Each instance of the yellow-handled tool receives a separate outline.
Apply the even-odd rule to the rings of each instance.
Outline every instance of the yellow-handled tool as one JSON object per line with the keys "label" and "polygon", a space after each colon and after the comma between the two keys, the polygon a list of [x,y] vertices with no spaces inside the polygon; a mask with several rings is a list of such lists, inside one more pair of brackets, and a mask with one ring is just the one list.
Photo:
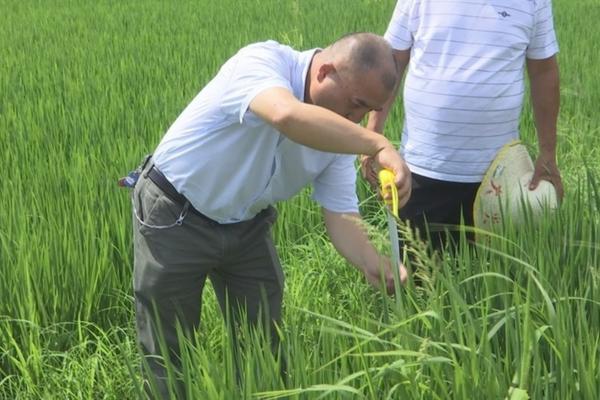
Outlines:
{"label": "yellow-handled tool", "polygon": [[[398,217],[398,211],[399,205],[397,188],[395,184],[395,177],[393,172],[383,168],[378,174],[381,194],[387,206],[386,209],[389,235],[391,250],[391,263],[396,279],[399,269],[400,257],[398,233],[396,220]],[[391,196],[391,200],[387,198]]]}
{"label": "yellow-handled tool", "polygon": [[[391,209],[392,214],[398,219],[398,195],[397,188],[395,184],[395,177],[393,172],[387,169],[380,170],[378,175],[380,184],[381,193],[386,203]],[[391,200],[385,199],[389,196],[391,196]]]}

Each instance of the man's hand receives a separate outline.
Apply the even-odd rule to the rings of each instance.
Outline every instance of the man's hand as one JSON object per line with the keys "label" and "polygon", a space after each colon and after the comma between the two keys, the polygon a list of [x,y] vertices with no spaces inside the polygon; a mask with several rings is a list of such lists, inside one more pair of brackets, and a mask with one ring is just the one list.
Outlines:
{"label": "man's hand", "polygon": [[541,154],[536,160],[533,176],[529,188],[531,190],[535,190],[541,180],[545,180],[551,182],[555,188],[560,203],[564,196],[564,190],[560,173],[556,163],[553,157],[545,157]]}
{"label": "man's hand", "polygon": [[360,164],[360,170],[362,178],[366,180],[369,184],[373,190],[378,190],[378,182],[377,171],[375,171],[373,158],[362,154],[359,158]]}
{"label": "man's hand", "polygon": [[361,160],[361,174],[369,183],[373,189],[378,189],[379,185],[377,173],[381,168],[386,168],[394,172],[396,186],[398,190],[398,199],[399,207],[402,208],[409,200],[411,192],[411,173],[406,163],[393,146],[384,148],[373,157],[362,156]]}
{"label": "man's hand", "polygon": [[[323,208],[323,212],[325,224],[327,231],[332,243],[338,252],[349,262],[363,272],[369,282],[377,288],[381,288],[382,276],[384,280],[388,293],[393,293],[394,289],[393,272],[389,258],[378,253],[376,249],[369,240],[361,219],[359,214],[353,213],[339,213],[330,211]],[[407,279],[407,269],[400,263],[399,272],[400,282],[405,283]]]}
{"label": "man's hand", "polygon": [[[389,294],[395,294],[394,273],[391,265],[391,261],[386,257],[380,257],[380,265],[367,265],[363,270],[363,272],[368,281],[376,288],[381,288],[382,278],[385,284],[386,292]],[[405,285],[408,277],[408,273],[404,265],[399,262],[399,267],[398,274],[401,284]]]}
{"label": "man's hand", "polygon": [[[368,182],[372,189],[376,191],[381,195],[377,172],[378,172],[377,164],[373,157],[369,157],[361,154],[359,161],[360,161],[360,166],[361,176]],[[403,159],[402,162],[401,174],[395,173],[396,185],[398,189],[399,207],[404,206],[410,198],[411,188],[411,173]],[[386,201],[390,199],[382,199]]]}

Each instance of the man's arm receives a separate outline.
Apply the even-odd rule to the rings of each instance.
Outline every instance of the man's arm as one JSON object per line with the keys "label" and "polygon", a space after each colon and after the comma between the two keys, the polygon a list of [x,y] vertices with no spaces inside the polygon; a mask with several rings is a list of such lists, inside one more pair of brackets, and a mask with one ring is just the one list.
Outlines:
{"label": "man's arm", "polygon": [[[366,127],[371,130],[379,133],[383,133],[385,123],[390,111],[396,100],[405,70],[410,60],[410,49],[405,50],[394,50],[394,56],[399,77],[392,95],[385,104],[381,110],[375,111],[371,111],[369,114],[368,121]],[[373,159],[367,155],[361,157],[361,174],[373,187],[377,187],[377,177],[376,172],[372,166]]]}
{"label": "man's arm", "polygon": [[393,146],[386,138],[348,120],[325,108],[301,102],[292,95],[288,90],[281,88],[272,88],[265,90],[257,95],[250,104],[250,110],[293,141],[318,150],[336,153],[355,154],[366,154],[372,157],[381,167],[391,169],[395,174],[400,202],[404,204],[408,199],[410,191],[410,173],[406,165]]}
{"label": "man's arm", "polygon": [[387,140],[383,140],[368,130],[356,124],[325,108],[301,102],[288,90],[281,88],[269,88],[258,94],[251,102],[249,107],[251,111],[295,142],[323,151],[348,154],[358,154],[362,151],[372,156],[392,145]]}
{"label": "man's arm", "polygon": [[559,71],[556,56],[545,59],[527,59],[527,69],[530,82],[532,103],[540,151],[535,166],[534,174],[530,186],[532,190],[536,188],[541,179],[550,181],[556,189],[558,198],[562,200],[564,193],[560,172],[557,166],[556,159],[557,127],[557,120],[560,100],[559,81]]}
{"label": "man's arm", "polygon": [[394,50],[393,52],[399,77],[392,95],[385,104],[381,110],[370,112],[366,127],[371,130],[375,131],[379,133],[383,133],[385,122],[390,111],[396,100],[399,89],[401,85],[405,70],[410,60],[410,49],[405,50]]}
{"label": "man's arm", "polygon": [[[338,252],[352,264],[362,271],[369,282],[375,287],[380,288],[383,276],[386,287],[387,293],[394,293],[394,288],[393,273],[390,261],[388,257],[380,255],[371,243],[364,229],[361,225],[363,223],[359,214],[355,213],[337,213],[322,208],[327,231],[332,243]],[[400,268],[398,273],[401,283],[405,283],[407,279],[407,272],[404,266],[400,262]]]}

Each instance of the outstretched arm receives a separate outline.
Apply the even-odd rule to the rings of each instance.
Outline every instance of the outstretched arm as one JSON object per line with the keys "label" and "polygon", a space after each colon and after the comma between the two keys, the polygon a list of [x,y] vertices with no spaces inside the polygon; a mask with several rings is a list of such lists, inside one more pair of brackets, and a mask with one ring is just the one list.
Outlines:
{"label": "outstretched arm", "polygon": [[406,68],[410,60],[410,49],[405,50],[394,50],[394,56],[399,78],[396,84],[396,86],[392,95],[385,104],[381,110],[370,112],[366,127],[371,130],[375,131],[379,133],[383,133],[385,122],[389,113],[395,102],[404,74]]}
{"label": "outstretched arm", "polygon": [[[370,283],[377,288],[381,287],[382,277],[388,293],[394,293],[394,286],[393,273],[390,261],[387,256],[380,255],[369,240],[362,224],[362,220],[359,214],[355,213],[338,213],[327,210],[323,208],[323,212],[326,228],[331,241],[338,252],[352,264],[362,271],[365,276]],[[398,274],[401,283],[405,283],[407,278],[407,271],[404,266],[400,262]]]}
{"label": "outstretched arm", "polygon": [[540,152],[535,164],[534,174],[529,189],[535,189],[541,179],[550,181],[556,189],[558,197],[562,200],[564,193],[561,176],[556,161],[557,121],[560,101],[559,80],[559,71],[556,56],[545,59],[527,59],[527,69],[530,81],[532,103],[538,138]]}
{"label": "outstretched arm", "polygon": [[[368,121],[366,127],[369,129],[379,133],[383,133],[385,124],[390,111],[396,100],[405,70],[410,60],[410,49],[405,50],[394,50],[394,57],[395,59],[399,77],[392,95],[385,104],[381,110],[375,111],[371,111],[369,114]],[[373,188],[377,187],[377,176],[372,164],[374,159],[366,154],[361,157],[361,171],[362,177],[368,181]]]}

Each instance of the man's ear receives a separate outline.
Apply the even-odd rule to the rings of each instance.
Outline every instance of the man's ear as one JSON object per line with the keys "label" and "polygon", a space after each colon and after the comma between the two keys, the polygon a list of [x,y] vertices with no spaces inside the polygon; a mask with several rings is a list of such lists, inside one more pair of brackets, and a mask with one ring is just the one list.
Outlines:
{"label": "man's ear", "polygon": [[318,82],[322,82],[329,74],[336,72],[336,70],[335,66],[331,63],[323,63],[319,68],[318,70],[317,77],[316,77]]}

